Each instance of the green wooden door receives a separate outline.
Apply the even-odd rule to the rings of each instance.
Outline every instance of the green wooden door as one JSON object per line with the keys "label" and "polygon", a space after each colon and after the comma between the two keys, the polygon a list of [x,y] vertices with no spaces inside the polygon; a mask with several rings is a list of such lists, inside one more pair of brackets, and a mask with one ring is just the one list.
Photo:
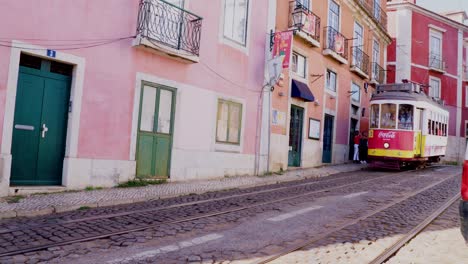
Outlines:
{"label": "green wooden door", "polygon": [[61,184],[67,125],[68,104],[70,95],[70,77],[50,72],[50,62],[43,61],[41,68],[36,69],[20,66],[15,109],[11,154],[12,154],[11,185],[57,185]]}
{"label": "green wooden door", "polygon": [[163,87],[159,87],[149,83],[143,83],[141,95],[138,134],[137,153],[136,157],[137,161],[137,177],[150,177],[167,178],[169,177],[171,150],[172,146],[173,126],[176,93],[174,89]]}
{"label": "green wooden door", "polygon": [[290,128],[289,143],[288,162],[288,166],[295,167],[299,167],[301,164],[301,158],[302,140],[303,118],[304,109],[296,106],[291,105]]}

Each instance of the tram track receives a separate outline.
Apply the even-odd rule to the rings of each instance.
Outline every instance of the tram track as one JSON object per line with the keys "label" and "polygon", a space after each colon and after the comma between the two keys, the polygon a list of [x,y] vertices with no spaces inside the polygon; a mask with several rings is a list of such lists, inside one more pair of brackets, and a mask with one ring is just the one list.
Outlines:
{"label": "tram track", "polygon": [[[253,204],[241,206],[241,202],[225,201],[224,205],[233,205],[234,208],[211,213],[202,213],[197,216],[183,217],[179,219],[162,218],[156,223],[150,223],[146,222],[138,224],[128,224],[128,219],[119,219],[118,228],[109,228],[109,221],[102,222],[93,227],[100,230],[94,234],[79,238],[70,237],[61,241],[54,242],[46,239],[40,239],[41,243],[29,244],[27,243],[20,248],[12,247],[6,248],[0,252],[0,257],[22,254],[30,252],[38,251],[49,248],[105,238],[160,227],[165,225],[176,224],[233,213],[259,207],[302,198],[320,193],[327,193],[332,191],[372,182],[390,176],[387,174],[384,175],[346,184],[306,192],[292,196],[288,196],[277,199],[265,199],[262,201],[254,201],[260,195],[257,193],[248,193],[253,197],[246,200]],[[20,229],[5,231],[0,236],[0,241],[9,238],[14,237],[13,233],[18,232],[28,234],[32,234],[36,237],[49,232],[53,233],[54,227],[58,230],[81,229],[83,226],[88,227],[96,223],[95,219],[88,218],[71,223],[50,225],[45,227],[41,226],[28,227]],[[116,218],[124,218],[130,216],[143,219],[148,216],[137,216],[133,213],[126,215],[113,217]],[[188,207],[200,205],[199,201],[198,203],[192,203],[184,206]],[[180,207],[165,209],[160,209],[161,211],[182,208]],[[413,171],[405,171],[394,174],[410,173]],[[108,216],[103,220],[109,220],[113,216]],[[246,194],[235,198],[245,198]],[[217,199],[210,202],[220,202],[221,200]],[[283,191],[291,188],[282,188]],[[265,191],[264,194],[273,191]],[[41,229],[47,229],[46,231]],[[106,230],[106,232],[101,231]]]}
{"label": "tram track", "polygon": [[426,228],[431,224],[441,215],[452,205],[456,202],[458,202],[460,198],[460,194],[458,194],[453,196],[453,197],[440,207],[423,221],[419,225],[415,227],[391,246],[389,247],[377,257],[368,264],[379,264],[384,263],[387,261],[409,242],[419,234]]}
{"label": "tram track", "polygon": [[[295,245],[277,253],[254,262],[256,264],[264,264],[274,262],[290,254],[292,254],[301,250],[305,250],[325,239],[362,221],[364,221],[397,205],[417,196],[446,182],[451,180],[459,174],[448,177],[449,178],[438,181],[414,192],[412,192],[399,199],[398,199],[391,203],[379,208],[356,219],[347,221],[339,226],[328,230],[327,232],[307,240],[303,243]],[[389,259],[389,258],[422,230],[426,227],[447,209],[454,202],[459,198],[459,193],[458,195],[453,196],[417,226],[413,228],[410,232],[395,243],[395,244],[388,248],[370,263],[374,264],[383,262]]]}

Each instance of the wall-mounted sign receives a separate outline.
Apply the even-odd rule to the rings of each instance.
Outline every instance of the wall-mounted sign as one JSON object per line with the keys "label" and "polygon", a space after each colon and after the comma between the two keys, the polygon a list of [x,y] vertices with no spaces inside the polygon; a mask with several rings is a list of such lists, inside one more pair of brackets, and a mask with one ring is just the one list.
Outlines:
{"label": "wall-mounted sign", "polygon": [[290,57],[291,53],[293,35],[293,31],[285,31],[283,32],[276,32],[275,31],[274,36],[273,57],[275,57],[283,55],[285,56],[283,62],[283,68],[289,68]]}
{"label": "wall-mounted sign", "polygon": [[55,50],[51,50],[47,49],[47,56],[50,57],[55,58],[56,56],[56,51]]}
{"label": "wall-mounted sign", "polygon": [[314,139],[319,140],[320,138],[320,120],[310,118],[309,121],[309,132],[308,136],[310,139]]}
{"label": "wall-mounted sign", "polygon": [[281,126],[285,126],[286,120],[285,116],[286,118],[285,112],[282,112],[275,109],[273,109],[272,114],[272,124],[275,125]]}

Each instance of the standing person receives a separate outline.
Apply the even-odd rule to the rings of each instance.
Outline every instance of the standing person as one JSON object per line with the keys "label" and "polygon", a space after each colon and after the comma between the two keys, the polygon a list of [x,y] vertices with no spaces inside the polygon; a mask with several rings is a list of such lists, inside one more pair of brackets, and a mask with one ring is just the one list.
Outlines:
{"label": "standing person", "polygon": [[360,139],[361,139],[359,131],[356,131],[355,134],[353,141],[354,141],[354,152],[353,161],[354,163],[358,163],[360,162],[359,157],[359,149]]}
{"label": "standing person", "polygon": [[368,143],[367,132],[363,132],[360,140],[359,149],[360,154],[359,152],[360,163],[363,164],[367,164],[367,159]]}

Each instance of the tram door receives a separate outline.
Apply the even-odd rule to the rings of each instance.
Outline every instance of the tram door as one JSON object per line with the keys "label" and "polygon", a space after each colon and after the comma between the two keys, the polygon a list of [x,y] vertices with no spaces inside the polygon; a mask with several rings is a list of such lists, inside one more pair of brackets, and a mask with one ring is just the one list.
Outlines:
{"label": "tram door", "polygon": [[423,110],[419,108],[418,107],[414,113],[414,129],[415,133],[420,133],[416,136],[415,141],[415,155],[421,155],[423,146],[422,145],[422,132],[424,125],[423,123],[424,121],[422,117],[423,117]]}

